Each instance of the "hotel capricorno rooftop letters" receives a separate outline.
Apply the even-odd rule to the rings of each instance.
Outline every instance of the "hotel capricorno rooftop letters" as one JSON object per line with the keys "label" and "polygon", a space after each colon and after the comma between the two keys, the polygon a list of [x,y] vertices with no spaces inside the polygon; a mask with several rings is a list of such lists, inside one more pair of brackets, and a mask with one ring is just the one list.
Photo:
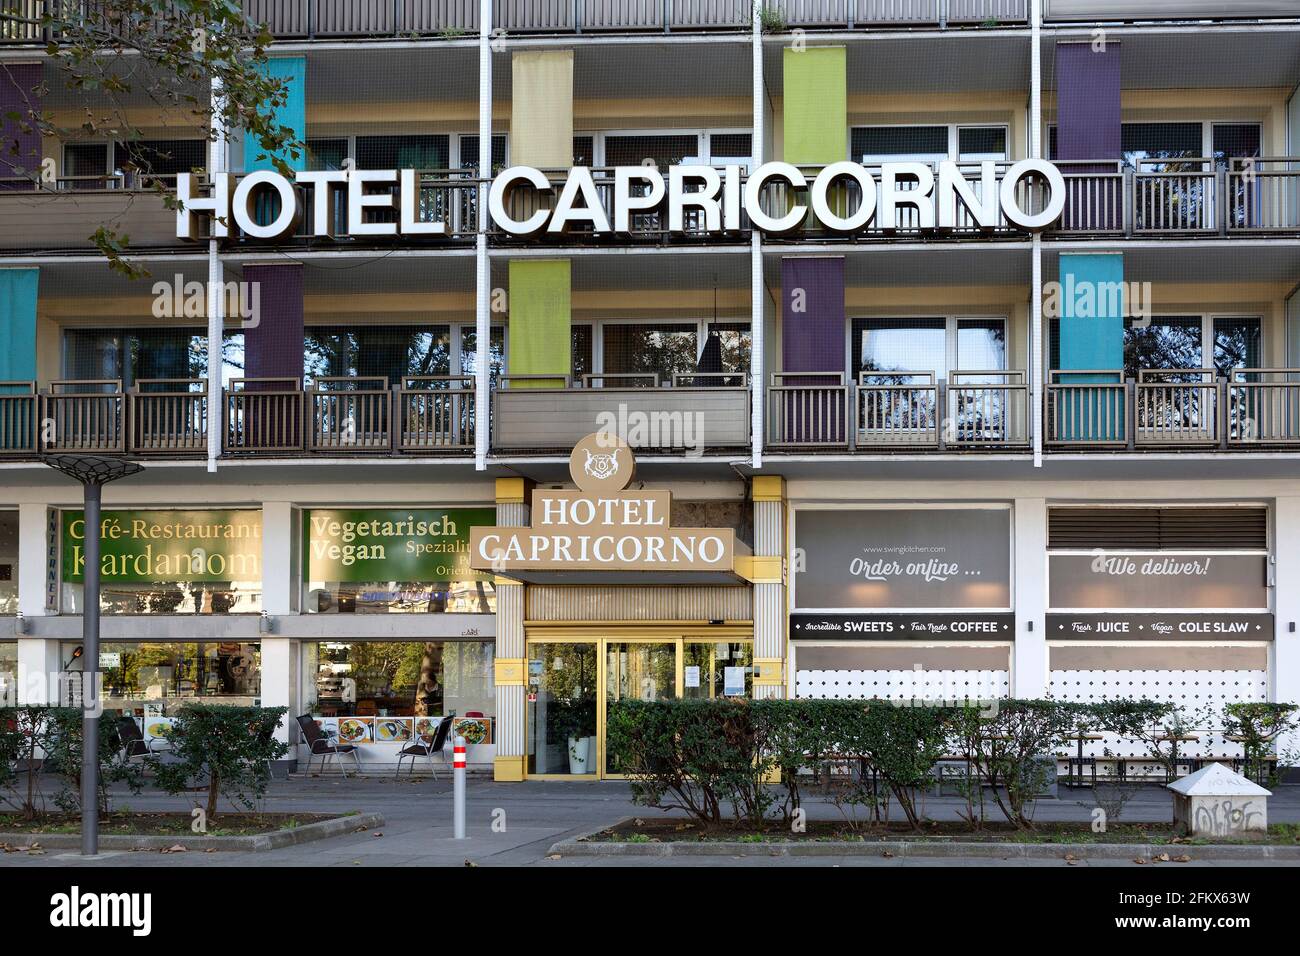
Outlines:
{"label": "hotel capricorno rooftop letters", "polygon": [[[1063,176],[1051,162],[1029,158],[1011,165],[1001,176],[995,162],[980,162],[978,183],[967,178],[975,165],[943,161],[934,166],[919,162],[892,162],[870,168],[849,160],[828,164],[811,181],[799,167],[785,162],[766,163],[745,177],[741,166],[676,165],[665,174],[650,166],[614,167],[611,209],[602,200],[590,167],[572,167],[553,202],[543,201],[558,189],[540,170],[525,166],[508,167],[492,180],[488,200],[492,221],[506,233],[519,236],[563,235],[573,226],[589,227],[595,235],[629,232],[633,214],[665,209],[670,232],[715,233],[740,232],[744,216],[759,231],[777,236],[800,229],[810,215],[833,232],[854,233],[874,223],[884,230],[907,227],[943,231],[963,225],[992,231],[1004,223],[1034,233],[1050,227],[1062,214],[1067,196]],[[231,188],[230,173],[211,174],[207,195],[198,195],[193,174],[177,175],[177,236],[186,239],[208,238],[197,219],[207,217],[213,238],[228,238],[232,220],[240,234],[253,239],[276,240],[293,234],[302,216],[300,187],[310,187],[315,237],[329,236],[331,194],[338,189],[346,194],[348,236],[436,236],[445,233],[445,222],[423,220],[418,216],[420,186],[416,169],[297,171],[293,181],[278,172],[264,170],[246,174]],[[788,191],[808,188],[808,203],[763,201],[768,183],[785,183]],[[278,193],[277,215],[269,222],[258,221],[259,196]],[[844,208],[849,182],[861,197],[855,208]],[[373,221],[367,214],[380,210],[396,212],[395,221]],[[1021,189],[1022,183],[1034,183],[1037,189]],[[1021,206],[1032,195],[1031,210]],[[961,222],[961,206],[970,220]]]}
{"label": "hotel capricorno rooftop letters", "polygon": [[597,432],[579,441],[570,457],[570,474],[579,490],[534,490],[530,527],[475,527],[471,529],[471,568],[509,574],[515,571],[549,571],[734,572],[738,546],[732,529],[671,528],[671,495],[668,491],[626,490],[634,475],[635,461],[631,449],[620,441]]}

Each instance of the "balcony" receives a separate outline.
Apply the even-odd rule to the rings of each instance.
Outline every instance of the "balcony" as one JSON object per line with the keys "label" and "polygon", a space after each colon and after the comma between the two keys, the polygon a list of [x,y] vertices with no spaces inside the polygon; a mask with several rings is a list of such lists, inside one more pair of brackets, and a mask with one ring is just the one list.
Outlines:
{"label": "balcony", "polygon": [[[1033,445],[1030,387],[1022,370],[962,370],[939,380],[930,372],[863,373],[852,383],[840,372],[773,373],[766,394],[766,450],[772,454],[1024,454]],[[1300,450],[1300,369],[1240,369],[1225,379],[1211,369],[1142,370],[1135,380],[1116,370],[1053,371],[1044,389],[1043,446],[1049,454],[1172,452],[1283,452]],[[294,379],[234,379],[223,392],[222,456],[228,458],[470,457],[475,448],[476,394],[472,376],[423,376],[392,385],[384,378],[319,378],[306,387]],[[493,392],[492,449],[498,457],[566,455],[579,439],[602,428],[616,427],[639,450],[669,455],[736,454],[750,448],[751,388],[743,373],[678,373],[668,384],[653,375],[536,376],[499,380]],[[204,458],[211,426],[205,380],[158,379],[138,382],[127,391],[115,380],[56,381],[42,393],[30,382],[0,382],[0,460],[32,460],[46,453],[124,454],[153,459]]]}
{"label": "balcony", "polygon": [[768,394],[767,447],[771,450],[859,451],[877,453],[893,451],[950,452],[985,449],[1024,450],[1031,442],[1028,420],[1029,394],[1024,371],[952,371],[946,381],[937,381],[932,372],[860,372],[857,383],[847,384],[842,373],[775,373]]}
{"label": "balcony", "polygon": [[[479,0],[243,0],[244,11],[251,22],[266,24],[272,35],[281,40],[363,38],[454,38],[478,35]],[[493,26],[515,34],[667,33],[750,29],[752,8],[749,0],[494,0]],[[772,22],[805,29],[936,28],[1026,24],[1029,0],[768,0],[764,7],[771,12]],[[16,18],[0,26],[0,43],[44,44],[52,38],[39,22],[48,0],[10,0],[17,5]],[[83,0],[88,15],[94,16],[95,0]]]}
{"label": "balcony", "polygon": [[667,388],[657,373],[583,375],[577,388],[567,376],[539,376],[502,380],[494,395],[493,448],[501,454],[551,452],[566,454],[581,438],[614,424],[634,448],[697,454],[707,449],[746,448],[750,442],[750,390],[744,373],[675,373]]}
{"label": "balcony", "polygon": [[28,178],[0,178],[0,221],[6,225],[0,232],[0,250],[86,250],[94,247],[90,236],[101,225],[130,237],[131,250],[173,247],[177,245],[175,211],[167,208],[152,183],[121,176],[63,176],[53,183],[35,182]]}

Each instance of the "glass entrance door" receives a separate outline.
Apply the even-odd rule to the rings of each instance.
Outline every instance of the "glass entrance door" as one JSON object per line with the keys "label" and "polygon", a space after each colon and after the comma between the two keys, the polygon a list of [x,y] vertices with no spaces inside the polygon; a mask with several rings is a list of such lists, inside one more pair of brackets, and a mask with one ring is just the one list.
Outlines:
{"label": "glass entrance door", "polygon": [[[678,697],[680,657],[680,641],[651,642],[647,641],[626,642],[606,641],[604,654],[605,666],[605,705],[627,699],[647,701],[673,699]],[[604,766],[606,775],[618,775],[622,773],[614,756],[607,753]]]}
{"label": "glass entrance door", "polygon": [[597,726],[598,674],[597,642],[529,642],[527,647],[526,724],[527,771],[529,775],[594,776],[597,772],[598,740]]}

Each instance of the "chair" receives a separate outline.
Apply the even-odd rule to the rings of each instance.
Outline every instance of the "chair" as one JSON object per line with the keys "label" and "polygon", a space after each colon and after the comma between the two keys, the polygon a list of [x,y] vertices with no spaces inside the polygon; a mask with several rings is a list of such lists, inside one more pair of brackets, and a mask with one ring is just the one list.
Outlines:
{"label": "chair", "polygon": [[120,747],[125,750],[125,757],[128,761],[135,757],[148,756],[152,751],[141,730],[132,716],[124,716],[118,719],[117,732]]}
{"label": "chair", "polygon": [[395,777],[399,776],[403,759],[410,758],[412,762],[407,775],[413,775],[416,760],[419,756],[427,758],[433,778],[437,779],[436,768],[433,756],[444,751],[455,714],[453,713],[442,718],[432,736],[426,734],[401,749],[398,753]]}
{"label": "chair", "polygon": [[[309,746],[309,756],[307,772],[311,773],[311,765],[315,756],[322,756],[321,772],[323,772],[328,761],[342,755],[349,755],[353,758],[357,772],[361,771],[356,745],[341,745],[331,743],[310,715],[300,715],[296,719]],[[346,779],[347,773],[340,761],[338,765]]]}

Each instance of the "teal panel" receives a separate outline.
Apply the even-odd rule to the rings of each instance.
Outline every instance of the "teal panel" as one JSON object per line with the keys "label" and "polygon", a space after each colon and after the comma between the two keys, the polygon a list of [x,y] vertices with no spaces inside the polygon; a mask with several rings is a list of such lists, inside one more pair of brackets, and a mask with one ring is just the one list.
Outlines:
{"label": "teal panel", "polygon": [[1060,439],[1087,442],[1119,442],[1125,438],[1126,401],[1123,388],[1125,299],[1124,262],[1122,253],[1090,254],[1062,254],[1059,258],[1059,372],[1073,369],[1106,371],[1112,374],[1056,376],[1056,384],[1069,387],[1056,390],[1056,405],[1053,411],[1054,425]]}
{"label": "teal panel", "polygon": [[[268,76],[287,81],[289,86],[287,101],[278,111],[278,123],[295,131],[296,139],[305,140],[307,134],[305,86],[306,74],[306,57],[275,57],[268,60],[265,69]],[[264,152],[256,138],[245,135],[244,141],[244,171],[275,169],[272,157]],[[296,170],[306,169],[306,154],[303,148],[296,159],[287,150],[279,154],[287,165]]]}
{"label": "teal panel", "polygon": [[36,336],[37,295],[39,270],[35,268],[0,268],[0,381],[34,381],[37,377]]}

